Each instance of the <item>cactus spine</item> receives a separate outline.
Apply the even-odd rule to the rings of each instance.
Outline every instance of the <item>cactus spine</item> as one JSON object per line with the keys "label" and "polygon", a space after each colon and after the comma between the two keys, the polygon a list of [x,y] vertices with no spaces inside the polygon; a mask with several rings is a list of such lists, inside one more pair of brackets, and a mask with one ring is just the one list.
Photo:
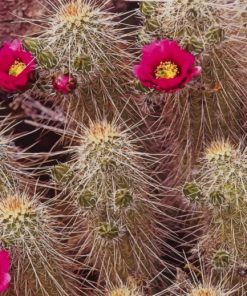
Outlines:
{"label": "cactus spine", "polygon": [[[245,28],[240,17],[245,9],[245,5],[236,1],[229,2],[224,0],[220,1],[209,0],[197,1],[183,0],[179,1],[173,0],[154,2],[141,2],[141,16],[143,20],[143,27],[140,32],[140,43],[148,43],[153,40],[167,38],[176,40],[187,50],[196,55],[198,63],[203,69],[200,77],[192,82],[182,90],[173,94],[160,94],[152,92],[142,96],[146,102],[149,97],[150,111],[153,104],[160,106],[160,110],[157,115],[159,123],[163,121],[169,127],[165,139],[173,136],[173,142],[178,140],[179,146],[174,153],[182,156],[177,161],[181,173],[187,173],[198,156],[203,144],[211,138],[220,135],[228,137],[234,140],[242,134],[241,119],[244,115],[243,111],[244,99],[246,95],[244,78],[246,71],[246,61],[245,57],[246,47],[246,39]],[[155,28],[150,29],[147,23],[157,23]]]}
{"label": "cactus spine", "polygon": [[162,200],[154,197],[151,190],[155,187],[159,190],[157,183],[148,173],[156,158],[141,151],[136,135],[132,135],[131,131],[116,121],[109,122],[103,121],[91,122],[89,127],[81,126],[73,137],[78,143],[69,149],[73,153],[70,160],[66,165],[74,177],[64,185],[60,183],[61,188],[68,191],[66,199],[73,203],[77,212],[76,216],[78,221],[87,226],[85,231],[80,230],[84,227],[79,226],[79,233],[81,233],[81,251],[91,249],[86,261],[88,265],[96,267],[99,271],[100,275],[99,279],[104,281],[108,284],[126,283],[128,277],[134,274],[138,277],[143,276],[148,278],[156,273],[159,268],[165,264],[159,257],[162,253],[161,249],[165,243],[160,238],[166,236],[166,230],[162,223],[157,224],[159,216],[163,220],[166,214],[162,212]]}
{"label": "cactus spine", "polygon": [[[242,149],[242,145],[236,146],[232,145],[229,141],[219,140],[213,142],[206,148],[204,156],[202,159],[201,168],[196,180],[193,184],[197,183],[197,188],[199,193],[197,198],[198,206],[204,215],[204,221],[205,227],[203,237],[199,240],[198,247],[213,270],[223,275],[232,273],[232,281],[228,281],[235,285],[236,278],[239,283],[241,278],[238,274],[238,270],[245,265],[247,258],[246,250],[245,229],[247,209],[246,198],[246,149]],[[184,190],[185,195],[191,200],[189,192]],[[186,188],[189,188],[187,183]]]}
{"label": "cactus spine", "polygon": [[[76,278],[72,271],[75,264],[63,251],[63,245],[56,230],[62,227],[52,216],[51,212],[46,205],[40,203],[37,196],[30,197],[25,193],[21,193],[16,190],[13,192],[9,192],[1,195],[0,206],[0,218],[1,224],[0,229],[1,243],[1,247],[8,249],[11,255],[12,266],[11,273],[12,279],[10,288],[3,295],[31,296],[29,295],[52,296],[78,295],[78,285]],[[69,265],[69,270],[63,269]]]}

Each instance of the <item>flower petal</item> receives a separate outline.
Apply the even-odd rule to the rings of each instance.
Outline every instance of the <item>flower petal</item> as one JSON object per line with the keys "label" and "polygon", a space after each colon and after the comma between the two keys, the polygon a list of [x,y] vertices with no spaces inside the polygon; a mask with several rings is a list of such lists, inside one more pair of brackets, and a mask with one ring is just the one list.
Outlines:
{"label": "flower petal", "polygon": [[8,272],[10,268],[10,263],[9,252],[5,250],[1,250],[0,253],[0,273],[3,272]]}
{"label": "flower petal", "polygon": [[8,273],[0,273],[0,292],[4,292],[8,289],[11,278],[10,274]]}
{"label": "flower petal", "polygon": [[32,55],[28,52],[22,51],[24,52],[15,52],[15,58],[21,61],[26,65],[34,69],[35,65],[34,59]]}
{"label": "flower petal", "polygon": [[8,72],[9,69],[13,63],[14,63],[15,59],[14,55],[12,51],[4,47],[3,46],[0,50],[0,71]]}
{"label": "flower petal", "polygon": [[[3,46],[0,50],[0,89],[7,92],[12,92],[24,89],[27,85],[29,80],[32,73],[36,69],[36,64],[35,60],[33,56],[30,52],[24,50],[22,46],[22,42],[18,40],[14,40],[14,41],[10,43],[6,41]],[[9,68],[13,65],[15,61],[19,61],[23,62],[27,67],[17,76],[9,75]]]}
{"label": "flower petal", "polygon": [[15,52],[18,51],[18,52],[23,51],[22,42],[20,40],[16,39],[14,40],[10,43],[7,43],[8,47],[13,51]]}
{"label": "flower petal", "polygon": [[17,89],[15,83],[15,77],[9,75],[4,72],[0,72],[0,89],[4,91],[11,92],[16,91]]}
{"label": "flower petal", "polygon": [[186,77],[181,76],[171,79],[157,79],[157,83],[159,91],[160,90],[164,90],[168,92],[171,91],[175,89],[179,89],[183,83],[186,79]]}
{"label": "flower petal", "polygon": [[[195,56],[181,47],[179,45],[176,41],[174,41],[167,39],[159,41],[155,41],[143,47],[142,51],[142,55],[140,64],[135,66],[133,70],[134,74],[141,82],[145,86],[150,88],[154,88],[160,91],[171,92],[175,91],[183,87],[194,77],[200,74],[201,68],[194,66],[195,62]],[[155,74],[155,70],[160,63],[167,61],[171,62],[175,64],[179,67],[179,74],[175,78],[171,79],[162,78],[156,79]]]}

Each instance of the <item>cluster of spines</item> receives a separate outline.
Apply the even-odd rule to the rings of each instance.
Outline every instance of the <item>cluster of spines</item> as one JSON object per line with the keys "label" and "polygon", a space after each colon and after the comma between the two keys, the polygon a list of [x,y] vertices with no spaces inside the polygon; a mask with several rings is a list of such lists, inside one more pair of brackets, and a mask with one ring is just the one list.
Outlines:
{"label": "cluster of spines", "polygon": [[[85,112],[90,114],[93,119],[95,115],[94,108],[102,110],[102,105],[109,105],[109,110],[113,108],[115,112],[119,110],[116,106],[124,105],[126,103],[120,99],[129,87],[129,81],[131,78],[131,65],[134,59],[133,55],[129,49],[130,45],[128,40],[131,35],[130,30],[125,30],[127,23],[123,26],[120,25],[122,19],[127,19],[124,14],[117,17],[115,13],[110,12],[108,6],[110,1],[106,1],[102,5],[97,5],[93,2],[89,0],[72,0],[62,3],[59,1],[52,3],[50,9],[43,16],[41,20],[33,21],[39,25],[42,25],[42,31],[38,38],[26,38],[24,41],[25,48],[33,53],[41,67],[40,72],[40,77],[32,91],[32,95],[40,93],[48,97],[49,101],[54,101],[54,96],[56,97],[56,103],[59,103],[69,111],[70,115],[73,113],[81,119],[81,112],[77,112],[83,108]],[[75,86],[73,90],[66,94],[66,101],[63,95],[58,92],[54,94],[54,90],[52,85],[54,80],[57,75],[69,75],[69,77]],[[51,3],[47,1],[48,8]]]}
{"label": "cluster of spines", "polygon": [[[159,121],[164,117],[165,124],[169,126],[164,138],[168,139],[173,135],[172,142],[178,142],[183,152],[174,150],[174,154],[182,155],[182,159],[178,159],[179,173],[188,172],[193,164],[193,160],[197,159],[199,152],[203,146],[203,142],[211,136],[225,136],[235,140],[241,133],[241,123],[239,119],[244,116],[242,106],[246,96],[243,77],[246,68],[245,63],[246,42],[245,29],[240,18],[241,13],[244,13],[245,8],[244,4],[237,1],[230,3],[224,0],[219,3],[213,0],[197,1],[144,1],[140,2],[140,10],[143,21],[143,27],[140,32],[140,39],[144,38],[143,43],[149,43],[155,40],[167,39],[175,40],[184,48],[195,55],[198,63],[203,68],[200,77],[182,90],[174,94],[166,94],[155,92],[146,92],[143,103],[148,100],[160,106]],[[171,123],[167,124],[170,115]],[[169,113],[172,108],[172,117]],[[238,54],[233,54],[237,50]],[[152,108],[150,103],[150,113]]]}
{"label": "cluster of spines", "polygon": [[[1,240],[1,247],[9,251],[11,259],[11,284],[5,295],[15,295],[19,296],[38,295],[47,295],[52,296],[63,295],[78,295],[79,287],[76,277],[73,273],[73,267],[75,263],[63,250],[62,239],[57,231],[63,226],[58,221],[56,215],[53,216],[52,211],[45,204],[40,202],[38,196],[34,196],[30,197],[27,192],[22,193],[17,189],[13,189],[1,194],[0,209],[0,218],[1,224],[0,228]],[[69,270],[64,270],[65,265],[69,266]]]}
{"label": "cluster of spines", "polygon": [[238,272],[245,264],[247,258],[246,249],[245,230],[247,208],[246,195],[246,152],[241,145],[237,147],[224,140],[217,140],[207,147],[201,164],[201,168],[195,181],[185,184],[183,188],[183,194],[192,202],[197,204],[203,215],[203,219],[204,231],[203,236],[198,243],[198,247],[212,269],[224,274],[232,273],[232,279],[241,278]]}
{"label": "cluster of spines", "polygon": [[[74,153],[74,158],[67,164],[59,164],[53,170],[53,178],[66,188],[61,194],[68,193],[68,201],[72,200],[77,210],[77,219],[81,216],[87,225],[87,235],[83,235],[82,250],[89,246],[93,248],[88,257],[88,263],[100,269],[102,278],[114,282],[126,280],[131,269],[140,273],[151,268],[145,259],[150,255],[156,259],[151,264],[159,261],[159,247],[152,249],[156,242],[152,234],[152,225],[147,220],[156,220],[152,214],[158,213],[156,206],[161,201],[151,202],[152,196],[149,191],[153,181],[145,171],[142,160],[152,162],[152,158],[140,152],[134,153],[136,148],[127,136],[113,125],[105,122],[91,124],[90,128],[84,129],[83,136],[79,135],[80,143],[75,147],[68,149]],[[234,80],[244,68],[244,61],[236,62],[232,57],[233,52],[227,51],[227,43],[235,42],[232,37],[238,31],[237,43],[243,43],[242,27],[240,31],[235,18],[239,16],[234,7],[235,3],[228,7],[226,1],[221,1],[220,6],[230,8],[230,14],[233,18],[234,25],[226,26],[218,16],[218,8],[215,1],[201,1],[195,0],[167,1],[161,2],[141,2],[140,7],[145,19],[144,31],[146,39],[144,43],[150,42],[154,38],[175,38],[188,50],[196,54],[204,65],[203,83],[194,84],[188,91],[180,92],[191,101],[194,99],[191,114],[181,117],[178,124],[190,117],[191,124],[183,123],[179,130],[179,135],[189,126],[196,130],[195,137],[202,132],[202,111],[201,104],[204,99],[212,102],[215,97],[218,102],[219,112],[225,124],[224,114],[230,109],[231,116],[242,102],[240,98],[244,91]],[[98,14],[99,18],[95,21],[99,9],[91,10],[93,2],[80,0],[63,3],[57,11],[54,18],[50,18],[50,25],[46,32],[40,36],[41,43],[32,39],[24,41],[24,46],[35,54],[40,65],[47,69],[53,68],[54,73],[58,69],[77,77],[84,73],[82,84],[86,81],[87,86],[79,95],[91,93],[91,89],[98,74],[101,90],[104,89],[104,96],[113,100],[104,82],[112,75],[112,61],[119,61],[119,54],[125,63],[130,57],[122,48],[129,45],[118,38],[119,26],[109,40],[118,43],[110,47],[100,43],[101,39],[89,34],[85,34],[86,41],[95,40],[102,46],[96,50],[81,52],[81,41],[76,40],[79,30],[103,33],[100,29],[106,26],[104,16],[109,24],[113,16],[106,12]],[[200,184],[193,182],[184,187],[184,194],[191,200],[196,201],[213,211],[213,218],[225,213],[227,207],[234,210],[229,219],[230,223],[241,220],[245,209],[245,182],[244,177],[245,169],[240,160],[236,161],[237,153],[233,156],[218,154],[203,167]],[[225,268],[236,256],[231,254],[232,248],[220,248],[212,255],[212,262],[218,268]],[[224,293],[221,289],[197,285],[185,294],[192,296],[215,296]],[[7,218],[8,227],[13,227],[15,236],[20,234],[20,222],[31,222],[33,215],[27,215],[26,220],[18,214]],[[112,291],[110,295],[136,296],[137,290],[123,286]],[[131,238],[138,236],[136,257],[131,258],[130,242],[124,238],[126,231]],[[211,131],[217,126],[212,115],[213,106],[206,102],[208,113],[205,117]],[[221,62],[221,56],[226,53],[228,58],[226,62]],[[218,20],[214,25],[206,26],[209,20]],[[121,70],[126,70],[122,64],[117,75],[122,76]],[[213,54],[214,61],[208,60],[208,53]],[[66,51],[65,60],[61,54],[61,48]],[[227,84],[225,89],[220,80],[226,80]],[[172,23],[181,27],[175,31]],[[25,230],[33,224],[24,224]],[[107,71],[100,72],[106,64]],[[104,250],[102,258],[97,254]],[[124,90],[119,86],[119,94]],[[214,232],[211,239],[218,235]],[[231,91],[237,85],[237,91]],[[144,248],[139,246],[147,242]],[[216,228],[222,223],[220,219]],[[187,129],[184,134],[190,135]],[[176,96],[175,101],[181,103]],[[139,268],[142,261],[146,262]],[[106,51],[110,56],[104,56]],[[198,24],[196,30],[194,24]],[[241,233],[241,229],[236,232]],[[112,280],[116,276],[117,280]]]}
{"label": "cluster of spines", "polygon": [[161,239],[157,239],[159,235],[165,235],[165,228],[155,226],[155,222],[158,217],[164,215],[159,208],[163,204],[154,198],[149,191],[157,185],[155,180],[147,175],[147,164],[152,165],[154,157],[138,150],[138,140],[134,138],[129,130],[123,130],[123,126],[115,122],[102,121],[93,122],[87,127],[82,128],[83,133],[74,136],[78,139],[78,145],[74,145],[72,160],[65,164],[58,164],[52,171],[54,180],[68,190],[68,198],[76,206],[77,218],[86,220],[87,228],[86,234],[82,235],[83,239],[81,250],[85,250],[90,242],[91,250],[86,263],[99,269],[100,273],[100,280],[104,279],[109,284],[121,281],[125,282],[133,272],[140,276],[147,277],[155,273],[159,266],[163,264],[159,257],[161,251],[158,246],[163,244]]}

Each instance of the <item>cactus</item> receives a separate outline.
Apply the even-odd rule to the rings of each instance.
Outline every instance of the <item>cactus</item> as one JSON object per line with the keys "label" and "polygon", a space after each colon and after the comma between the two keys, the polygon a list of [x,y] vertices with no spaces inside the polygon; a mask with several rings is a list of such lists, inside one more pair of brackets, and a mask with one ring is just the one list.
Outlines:
{"label": "cactus", "polygon": [[124,287],[122,288],[118,288],[111,291],[106,295],[109,296],[137,296],[141,295],[139,293],[137,294],[136,292]]}
{"label": "cactus", "polygon": [[[237,1],[219,1],[209,0],[197,1],[183,0],[179,1],[175,0],[164,0],[156,2],[154,6],[145,1],[141,2],[140,16],[143,21],[143,26],[140,30],[140,39],[149,43],[154,40],[166,38],[176,40],[185,49],[195,55],[198,63],[202,68],[201,77],[193,80],[189,85],[173,94],[160,94],[156,91],[151,91],[145,95],[141,94],[142,98],[139,103],[140,107],[148,100],[149,111],[157,116],[159,123],[169,127],[164,137],[165,141],[172,135],[172,142],[177,141],[179,146],[174,153],[181,156],[177,161],[177,165],[180,169],[180,173],[186,175],[190,170],[205,142],[213,136],[218,135],[229,137],[234,140],[241,135],[241,119],[244,115],[243,107],[246,94],[244,78],[246,70],[246,34],[240,16],[245,10],[244,3]],[[160,111],[155,114],[152,110],[152,104],[160,105]],[[148,23],[158,23],[155,30],[149,28]],[[142,10],[147,6],[148,13]],[[151,10],[148,5],[152,6]]]}
{"label": "cactus", "polygon": [[168,288],[162,292],[157,294],[158,295],[170,296],[174,295],[185,296],[214,296],[237,295],[244,295],[242,290],[244,286],[243,284],[238,284],[231,288],[228,287],[228,282],[231,278],[230,274],[225,274],[225,276],[221,278],[217,278],[216,274],[208,272],[208,268],[206,263],[200,255],[199,253],[199,262],[195,265],[186,260],[187,262],[183,269],[178,268],[177,270],[176,281]]}
{"label": "cactus", "polygon": [[132,277],[127,278],[126,284],[120,281],[118,285],[111,285],[105,290],[103,295],[108,296],[145,296],[144,289],[140,287],[138,279],[131,276]]}
{"label": "cactus", "polygon": [[[198,247],[212,268],[222,274],[232,273],[232,281],[228,281],[234,285],[235,281],[239,282],[240,278],[237,273],[237,270],[244,265],[247,259],[246,246],[246,229],[245,229],[247,209],[246,196],[246,149],[242,149],[242,145],[236,146],[232,145],[229,141],[218,140],[213,142],[205,149],[205,153],[201,160],[201,166],[196,181],[197,187],[201,189],[202,198],[197,198],[198,208],[203,212],[203,224],[205,225],[203,237],[199,240]],[[195,201],[188,195],[189,200]]]}
{"label": "cactus", "polygon": [[[103,121],[91,122],[90,127],[83,126],[79,127],[74,137],[78,143],[69,149],[73,154],[70,161],[66,163],[64,173],[69,176],[67,168],[74,177],[66,183],[57,182],[63,191],[62,195],[67,195],[66,199],[75,205],[77,221],[79,225],[77,231],[80,237],[81,251],[91,249],[85,261],[87,265],[95,267],[99,270],[99,281],[104,281],[107,285],[118,284],[120,279],[124,284],[132,273],[148,278],[156,273],[164,264],[160,257],[165,244],[161,237],[166,237],[166,230],[162,223],[156,224],[158,217],[162,220],[165,216],[163,202],[152,195],[152,189],[160,190],[158,183],[147,174],[157,159],[153,156],[140,151],[140,144],[129,128],[127,129],[116,121],[109,122]],[[86,230],[82,230],[86,224]]]}
{"label": "cactus", "polygon": [[239,207],[239,203],[243,200],[246,192],[246,169],[245,150],[241,146],[236,147],[227,141],[219,140],[218,141],[212,142],[206,149],[202,162],[201,175],[203,175],[204,191],[207,190],[207,194],[211,200],[222,205],[234,205],[234,207]]}
{"label": "cactus", "polygon": [[[44,69],[39,72],[42,89],[47,88],[47,95],[53,95],[50,100],[54,101],[54,97],[59,97],[62,102],[62,106],[69,110],[71,114],[74,110],[79,119],[81,116],[81,108],[90,113],[91,118],[95,115],[95,108],[102,110],[102,106],[108,104],[113,112],[117,112],[125,102],[124,92],[130,89],[131,69],[131,65],[134,59],[133,55],[129,49],[130,45],[128,39],[134,32],[128,33],[126,21],[121,27],[121,18],[126,20],[126,15],[119,14],[118,19],[116,15],[108,10],[109,0],[104,3],[97,5],[89,0],[71,0],[65,2],[57,1],[50,6],[48,1],[48,9],[44,13],[42,20],[33,20],[34,25],[42,26],[42,31],[37,38],[29,38],[24,41],[25,46],[33,51],[37,58],[38,63]],[[55,96],[51,84],[51,78],[61,72],[66,73],[73,77],[77,82],[77,90],[71,95],[60,95],[58,92]],[[32,91],[35,93],[38,91],[37,84]]]}
{"label": "cactus", "polygon": [[[78,295],[79,289],[76,277],[72,272],[75,262],[66,255],[63,251],[62,237],[59,237],[57,230],[62,227],[53,217],[50,209],[44,204],[40,203],[37,196],[28,197],[27,193],[21,193],[17,191],[15,193],[11,192],[1,194],[0,207],[0,218],[1,224],[0,228],[1,246],[8,249],[11,254],[12,265],[11,274],[12,279],[10,287],[4,295],[14,295],[21,296],[38,295],[43,296],[47,295],[51,296],[66,295]],[[70,268],[66,270],[66,266]]]}
{"label": "cactus", "polygon": [[[27,144],[35,148],[47,130],[59,134],[60,140],[38,155],[25,147],[27,154],[13,144],[22,134],[16,136],[12,124],[0,124],[0,246],[10,254],[11,269],[0,262],[0,292],[2,274],[11,281],[8,290],[4,291],[4,296],[79,296],[83,295],[112,296],[242,296],[246,294],[247,258],[246,232],[247,216],[246,181],[247,171],[245,139],[238,145],[246,127],[245,119],[247,94],[245,84],[247,60],[246,0],[171,0],[149,1],[93,0],[46,0],[40,19],[27,20],[40,30],[20,41],[6,42],[0,48],[0,91],[4,101],[16,114],[12,118],[34,126],[39,138]],[[116,7],[140,7],[132,12],[118,13],[110,8]]]}

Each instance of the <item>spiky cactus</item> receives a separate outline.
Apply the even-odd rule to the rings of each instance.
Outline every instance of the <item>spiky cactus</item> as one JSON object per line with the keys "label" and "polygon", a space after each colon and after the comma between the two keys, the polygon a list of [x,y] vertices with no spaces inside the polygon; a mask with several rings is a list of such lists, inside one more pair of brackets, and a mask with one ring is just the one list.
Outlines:
{"label": "spiky cactus", "polygon": [[25,193],[21,193],[16,190],[9,192],[5,194],[1,194],[0,209],[0,219],[1,223],[0,227],[1,247],[8,249],[11,255],[11,275],[12,279],[10,288],[3,295],[29,296],[33,295],[48,296],[52,296],[79,295],[79,286],[73,271],[75,264],[64,251],[65,247],[61,241],[66,238],[58,234],[58,230],[62,230],[63,225],[58,222],[56,216],[45,204],[40,203],[37,196],[30,197]]}
{"label": "spiky cactus", "polygon": [[[80,252],[88,250],[89,254],[86,259],[87,264],[99,270],[99,281],[116,284],[121,280],[124,284],[130,275],[142,276],[146,278],[152,277],[164,264],[160,257],[165,248],[166,228],[163,222],[166,216],[165,209],[161,199],[152,194],[153,189],[160,193],[159,183],[148,174],[157,159],[141,151],[141,143],[131,131],[116,121],[109,122],[103,121],[92,122],[88,127],[81,125],[75,133],[71,133],[77,143],[68,150],[73,153],[69,162],[54,167],[53,172],[54,180],[58,181],[63,190],[62,194],[65,198],[64,202],[74,203],[76,210],[77,229],[79,237],[77,245],[81,245]],[[61,201],[61,195],[56,199]]]}
{"label": "spiky cactus", "polygon": [[195,265],[189,262],[185,265],[183,269],[178,268],[177,271],[176,279],[170,287],[162,292],[157,294],[158,295],[171,296],[175,295],[184,296],[217,296],[236,295],[243,296],[244,294],[243,289],[244,285],[240,283],[231,288],[228,287],[228,282],[231,278],[231,274],[225,274],[223,278],[219,278],[209,271],[205,262],[200,256],[199,261]]}
{"label": "spiky cactus", "polygon": [[139,102],[140,108],[145,103],[151,111],[154,104],[160,107],[157,114],[157,106],[151,113],[156,115],[160,125],[168,126],[164,139],[179,143],[173,153],[180,156],[177,163],[180,168],[180,172],[189,172],[190,168],[200,151],[202,144],[213,136],[224,135],[234,140],[241,135],[242,124],[241,119],[244,115],[243,108],[245,104],[246,91],[244,78],[246,73],[246,29],[243,24],[243,18],[246,7],[245,3],[240,1],[215,0],[205,0],[201,1],[193,0],[164,0],[162,1],[142,1],[140,5],[141,17],[144,23],[139,36],[141,44],[150,42],[156,39],[162,39],[166,38],[176,40],[182,47],[196,56],[197,62],[202,68],[202,72],[199,78],[195,79],[183,89],[171,94],[160,94],[155,91],[147,92]]}
{"label": "spiky cactus", "polygon": [[122,288],[117,288],[112,290],[105,295],[109,296],[138,296],[140,295],[137,291],[129,289],[128,287],[120,287]]}
{"label": "spiky cactus", "polygon": [[142,291],[143,289],[138,288],[136,281],[132,278],[129,278],[127,284],[121,284],[117,286],[110,287],[107,292],[103,294],[106,296],[142,296],[147,295]]}
{"label": "spiky cactus", "polygon": [[[131,75],[131,64],[134,60],[133,55],[129,49],[130,45],[129,40],[132,34],[128,28],[127,22],[124,27],[120,19],[126,19],[126,14],[121,14],[117,15],[109,11],[110,0],[105,1],[101,4],[88,0],[69,0],[64,2],[56,1],[51,5],[47,0],[47,8],[40,20],[34,20],[34,24],[42,26],[42,30],[37,38],[26,38],[23,43],[27,49],[33,52],[36,57],[39,64],[43,69],[40,73],[40,78],[36,84],[33,92],[47,93],[52,101],[57,103],[62,101],[62,105],[67,107],[71,116],[74,110],[76,116],[81,117],[84,111],[90,113],[92,118],[95,114],[95,108],[102,110],[103,105],[108,106],[107,110],[117,111],[116,106],[121,105],[121,97],[124,101],[122,103],[125,104],[126,99],[124,95],[130,84],[129,82]],[[54,86],[57,92],[54,96]],[[73,81],[73,87],[71,87],[71,81]]]}
{"label": "spiky cactus", "polygon": [[239,270],[245,266],[247,258],[246,247],[246,216],[247,212],[246,189],[246,150],[240,144],[237,148],[228,141],[218,140],[207,146],[198,175],[195,182],[186,184],[183,189],[184,195],[192,201],[197,203],[203,214],[203,222],[204,226],[203,237],[199,240],[198,247],[207,260],[212,269],[224,274],[232,272],[234,281],[242,281]]}

